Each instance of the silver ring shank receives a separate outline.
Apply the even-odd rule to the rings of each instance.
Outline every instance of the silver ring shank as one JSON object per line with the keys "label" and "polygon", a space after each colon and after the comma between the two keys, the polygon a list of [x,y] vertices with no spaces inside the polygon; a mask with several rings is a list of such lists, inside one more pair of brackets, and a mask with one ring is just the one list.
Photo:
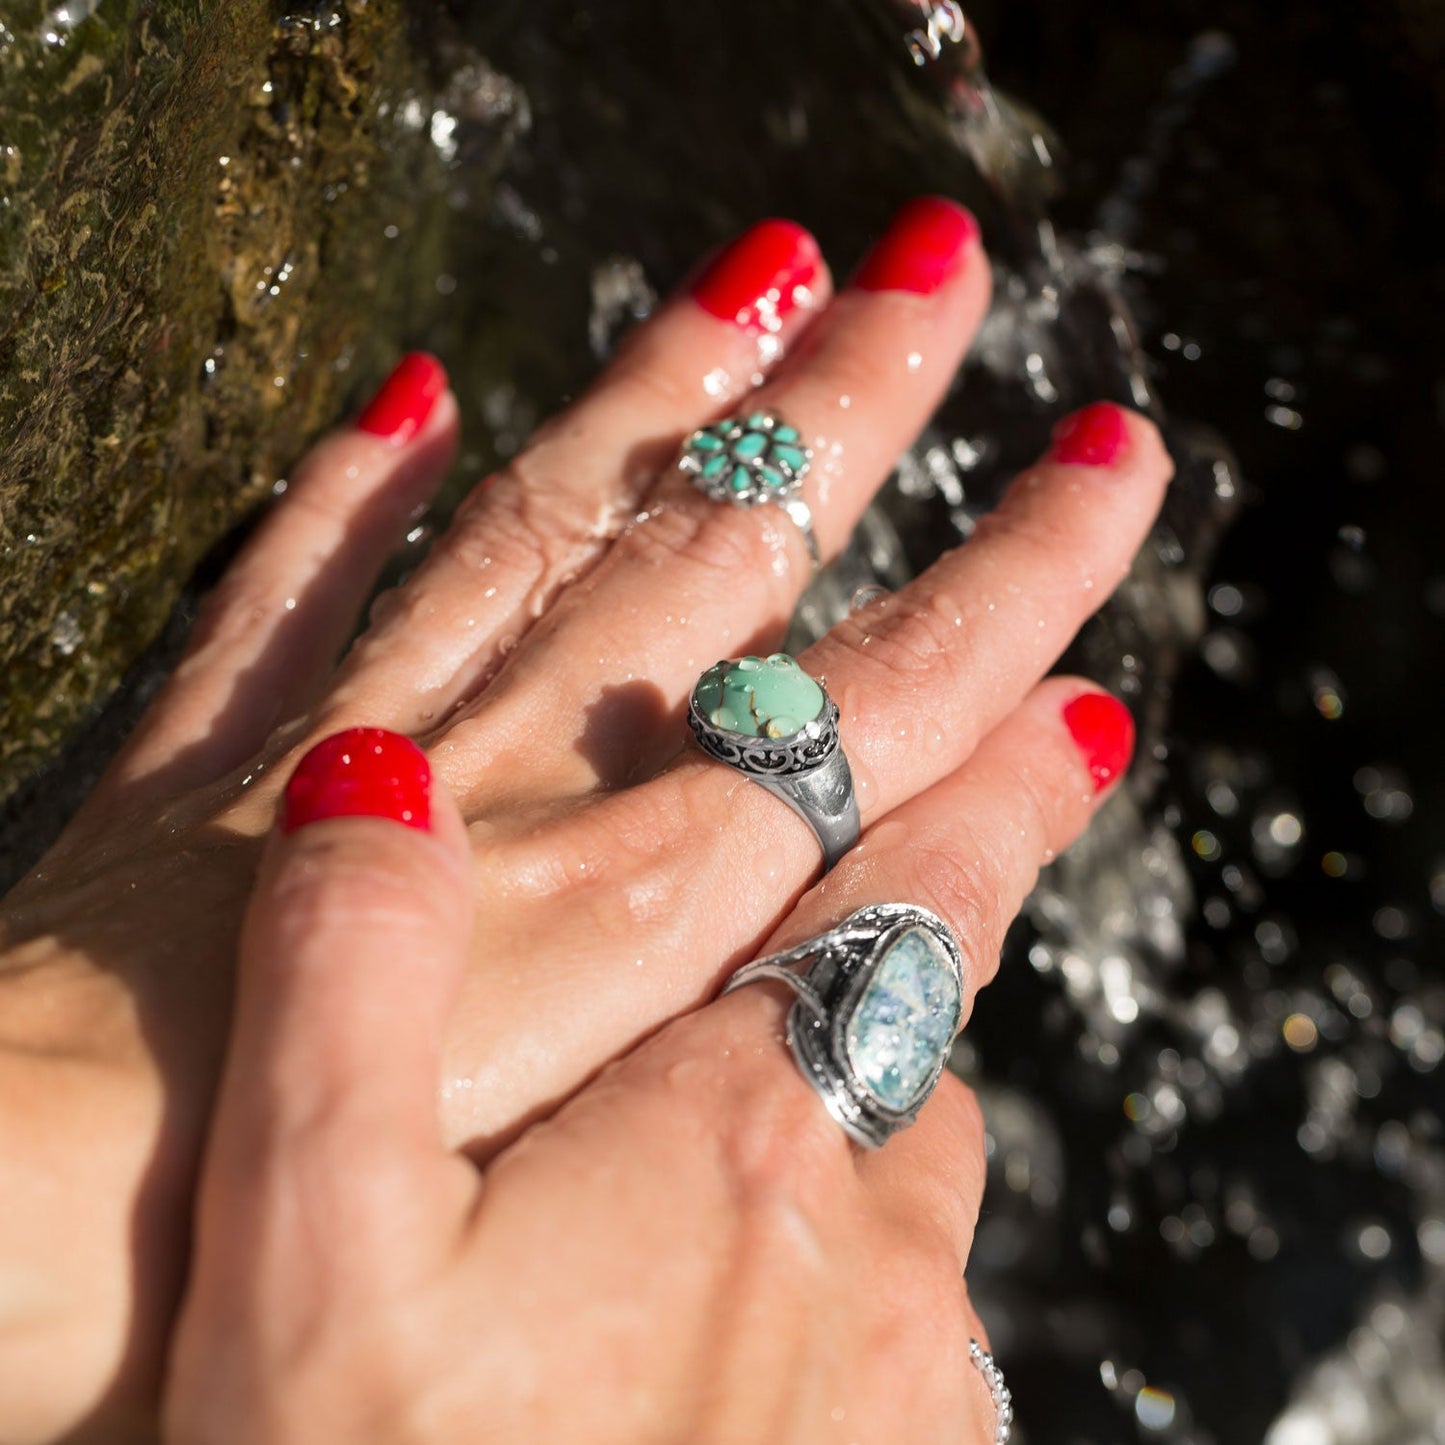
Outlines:
{"label": "silver ring shank", "polygon": [[825,872],[831,870],[858,840],[861,824],[850,768],[841,748],[836,748],[824,764],[805,773],[776,777],[747,773],[750,779],[786,803],[812,828],[823,851]]}
{"label": "silver ring shank", "polygon": [[839,739],[837,707],[829,699],[823,714],[802,731],[787,738],[773,739],[731,734],[714,726],[698,709],[694,700],[689,709],[689,725],[703,751],[768,791],[798,814],[811,827],[823,852],[826,873],[857,843],[862,826],[851,771]]}
{"label": "silver ring shank", "polygon": [[794,494],[778,500],[775,504],[784,511],[803,536],[814,572],[818,571],[822,565],[811,512],[806,502],[799,495]]}

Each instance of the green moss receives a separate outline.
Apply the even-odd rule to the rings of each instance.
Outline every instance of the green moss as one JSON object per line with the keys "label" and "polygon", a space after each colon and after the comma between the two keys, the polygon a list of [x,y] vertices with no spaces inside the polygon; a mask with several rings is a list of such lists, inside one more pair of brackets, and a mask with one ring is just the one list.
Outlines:
{"label": "green moss", "polygon": [[34,2],[10,7],[0,31],[0,613],[0,799],[47,758],[158,630],[200,556],[260,498],[362,382],[374,379],[394,355],[403,326],[425,316],[445,239],[442,165],[427,133],[431,79],[408,45],[408,9],[396,0],[358,0],[279,13],[269,1],[72,0],[68,30]]}

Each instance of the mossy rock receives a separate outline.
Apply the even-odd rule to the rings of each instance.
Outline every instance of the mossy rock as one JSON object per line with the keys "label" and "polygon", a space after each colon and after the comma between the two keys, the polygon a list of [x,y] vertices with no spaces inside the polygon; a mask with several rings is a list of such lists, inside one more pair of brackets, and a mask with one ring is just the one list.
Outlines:
{"label": "mossy rock", "polygon": [[0,541],[5,574],[0,593],[0,800],[47,760],[159,629],[201,555],[276,483],[309,440],[386,367],[405,331],[437,300],[430,255],[445,243],[444,161],[430,135],[433,81],[410,41],[420,8],[390,0],[279,9],[269,0],[70,0],[48,9],[27,0],[0,11]]}

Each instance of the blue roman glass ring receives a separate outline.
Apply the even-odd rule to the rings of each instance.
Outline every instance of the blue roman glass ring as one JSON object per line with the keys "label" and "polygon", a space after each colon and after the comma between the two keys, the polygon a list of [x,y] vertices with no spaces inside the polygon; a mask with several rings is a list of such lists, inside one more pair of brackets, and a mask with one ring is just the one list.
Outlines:
{"label": "blue roman glass ring", "polygon": [[880,1147],[892,1134],[912,1123],[943,1073],[961,1019],[964,982],[962,954],[944,922],[927,910],[906,904],[874,904],[858,910],[834,928],[790,950],[749,963],[732,976],[723,992],[757,981],[772,980],[786,984],[797,996],[788,1019],[788,1041],[796,1062],[832,1114],[854,1140],[868,1148]]}

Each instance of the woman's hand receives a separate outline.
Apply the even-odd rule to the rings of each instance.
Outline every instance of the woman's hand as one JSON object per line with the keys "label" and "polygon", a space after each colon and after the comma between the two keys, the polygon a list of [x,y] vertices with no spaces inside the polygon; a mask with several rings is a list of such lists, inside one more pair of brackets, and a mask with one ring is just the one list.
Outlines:
{"label": "woman's hand", "polygon": [[[181,1445],[522,1441],[657,1442],[992,1441],[991,1401],[968,1360],[968,1339],[979,1334],[961,1279],[984,1177],[981,1120],[968,1092],[949,1078],[913,1127],[874,1157],[856,1150],[799,1075],[781,1039],[784,1000],[755,987],[668,1024],[481,1168],[443,1144],[434,1101],[441,1037],[469,966],[473,897],[466,829],[453,802],[437,789],[428,834],[374,818],[314,821],[273,846],[244,926],[234,1036],[202,1177],[192,1278],[167,1378],[166,1438]],[[340,757],[379,750],[382,767],[411,781],[389,795],[415,822],[421,815],[412,744],[390,734],[357,735],[303,767],[342,812],[358,805]]]}
{"label": "woman's hand", "polygon": [[[299,750],[347,725],[374,724],[419,737],[468,824],[479,928],[443,1044],[440,1083],[446,1141],[484,1162],[668,1020],[698,1005],[786,919],[819,866],[816,840],[787,807],[719,764],[680,750],[684,701],[698,672],[721,655],[768,649],[810,575],[801,535],[776,509],[735,510],[706,500],[666,466],[683,433],[719,414],[774,408],[800,427],[817,455],[807,494],[825,558],[839,550],[879,481],[938,401],[987,304],[988,272],[973,226],[956,207],[925,201],[904,210],[850,286],[835,297],[811,239],[781,222],[749,231],[637,334],[598,384],[472,497],[414,577],[375,609],[371,626],[333,677],[327,670],[376,567],[451,453],[456,408],[426,364],[412,361],[365,420],[320,447],[210,603],[188,656],[74,826],[7,903],[0,925],[0,1438],[17,1442],[151,1430],[166,1333],[180,1287],[192,1180],[229,1018],[235,936],[280,784]],[[959,928],[978,977],[986,975],[1012,900],[1088,815],[1087,753],[1102,777],[1121,762],[1120,717],[1076,746],[1061,710],[1081,689],[1037,680],[1122,576],[1158,505],[1170,465],[1145,421],[1105,407],[1074,423],[972,539],[904,591],[856,614],[802,659],[837,700],[863,812],[863,846],[798,907],[833,921],[858,903],[886,897],[929,905]],[[1001,724],[1025,730],[989,775],[1005,821],[958,794]]]}
{"label": "woman's hand", "polygon": [[[175,1445],[452,1442],[768,1442],[779,1445],[876,1440],[992,1445],[995,1410],[968,1344],[984,1337],[962,1281],[985,1176],[982,1122],[971,1093],[947,1074],[915,1123],[875,1154],[856,1149],[797,1070],[783,1038],[786,1000],[773,985],[740,990],[667,1025],[580,1089],[560,1110],[480,1165],[444,1144],[434,1098],[441,1041],[469,968],[473,941],[473,874],[464,821],[410,741],[363,728],[323,742],[301,764],[243,928],[234,1033],[202,1176],[191,1278],[167,1376],[164,1437]],[[1005,784],[1033,756],[1062,791],[1093,796],[1084,762],[1060,734],[1055,683],[994,734],[933,807],[961,810],[1002,835],[1030,819]],[[781,927],[780,942],[810,936],[843,905],[816,888]],[[974,921],[994,937],[1017,901],[1020,872],[987,878],[990,914]],[[840,894],[893,886],[855,857],[840,867]],[[1058,842],[1085,811],[1047,793],[1039,801]],[[938,816],[939,845],[965,841]]]}

